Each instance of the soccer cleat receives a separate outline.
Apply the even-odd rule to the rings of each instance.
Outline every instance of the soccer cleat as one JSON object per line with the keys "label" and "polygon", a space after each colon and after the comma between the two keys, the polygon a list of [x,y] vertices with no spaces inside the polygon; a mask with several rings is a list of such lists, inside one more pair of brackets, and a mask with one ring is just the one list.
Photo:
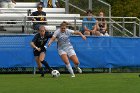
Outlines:
{"label": "soccer cleat", "polygon": [[72,76],[71,74],[71,77],[75,77],[74,73]]}
{"label": "soccer cleat", "polygon": [[40,77],[44,77],[44,73],[42,73]]}
{"label": "soccer cleat", "polygon": [[82,73],[82,72],[81,68],[77,67],[77,71],[80,73]]}

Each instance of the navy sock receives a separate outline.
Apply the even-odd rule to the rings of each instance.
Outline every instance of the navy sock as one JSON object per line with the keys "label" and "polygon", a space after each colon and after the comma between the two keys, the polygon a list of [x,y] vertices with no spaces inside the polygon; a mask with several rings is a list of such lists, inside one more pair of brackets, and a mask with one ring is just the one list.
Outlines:
{"label": "navy sock", "polygon": [[41,77],[44,77],[44,72],[42,66],[41,68],[37,68],[39,69],[39,73],[41,74]]}
{"label": "navy sock", "polygon": [[51,74],[52,69],[49,65],[44,59],[41,63],[47,68],[45,69],[48,69]]}

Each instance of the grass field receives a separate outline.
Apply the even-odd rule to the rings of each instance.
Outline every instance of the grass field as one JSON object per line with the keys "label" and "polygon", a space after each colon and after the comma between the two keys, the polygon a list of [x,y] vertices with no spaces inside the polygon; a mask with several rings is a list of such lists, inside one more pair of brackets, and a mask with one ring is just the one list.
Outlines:
{"label": "grass field", "polygon": [[47,74],[46,74],[44,78],[41,78],[39,74],[34,75],[30,74],[0,74],[0,93],[140,93],[140,78],[138,77],[138,73],[110,73],[112,74],[106,73],[94,73],[92,74],[76,74],[76,76],[75,78],[71,78],[69,74],[61,74],[61,76],[57,78],[52,78],[51,75]]}

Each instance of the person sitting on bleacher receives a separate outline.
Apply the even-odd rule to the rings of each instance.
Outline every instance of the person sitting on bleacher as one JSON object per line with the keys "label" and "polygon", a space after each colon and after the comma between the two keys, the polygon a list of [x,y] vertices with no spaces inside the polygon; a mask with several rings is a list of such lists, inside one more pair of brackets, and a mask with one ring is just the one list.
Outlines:
{"label": "person sitting on bleacher", "polygon": [[[33,17],[32,20],[33,21],[46,21],[46,14],[43,10],[42,12],[43,6],[40,4],[38,4],[37,6],[37,10],[39,10],[34,12],[30,15],[32,16],[43,16],[41,17]],[[42,25],[47,25],[47,22],[33,22],[33,29],[35,30],[39,30],[39,27]]]}
{"label": "person sitting on bleacher", "polygon": [[109,34],[107,32],[107,25],[106,21],[104,17],[104,13],[105,12],[101,11],[99,13],[99,17],[101,17],[96,20],[98,20],[97,25],[97,31],[99,31],[102,35],[103,36],[109,36]]}
{"label": "person sitting on bleacher", "polygon": [[14,8],[16,3],[15,0],[0,0],[0,7],[3,8]]}
{"label": "person sitting on bleacher", "polygon": [[60,7],[58,1],[59,0],[40,0],[40,2],[43,6],[45,8],[59,8]]}
{"label": "person sitting on bleacher", "polygon": [[86,35],[91,35],[100,36],[101,35],[99,31],[97,31],[97,25],[96,27],[97,23],[97,20],[93,17],[92,12],[91,10],[87,10],[86,12],[88,13],[86,13],[87,15],[84,19],[83,17],[82,30],[85,36]]}

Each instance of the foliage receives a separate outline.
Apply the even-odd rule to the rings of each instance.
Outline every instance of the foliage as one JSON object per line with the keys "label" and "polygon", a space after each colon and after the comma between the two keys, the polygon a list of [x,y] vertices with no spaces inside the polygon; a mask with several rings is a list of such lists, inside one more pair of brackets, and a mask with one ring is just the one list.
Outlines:
{"label": "foliage", "polygon": [[140,3],[139,0],[103,0],[109,3],[110,5],[111,3],[112,9],[112,15],[115,16],[120,16],[129,17],[127,16],[134,17],[139,17],[140,19],[140,17],[139,13],[140,15],[140,11],[137,10],[140,10],[140,6],[139,8]]}

